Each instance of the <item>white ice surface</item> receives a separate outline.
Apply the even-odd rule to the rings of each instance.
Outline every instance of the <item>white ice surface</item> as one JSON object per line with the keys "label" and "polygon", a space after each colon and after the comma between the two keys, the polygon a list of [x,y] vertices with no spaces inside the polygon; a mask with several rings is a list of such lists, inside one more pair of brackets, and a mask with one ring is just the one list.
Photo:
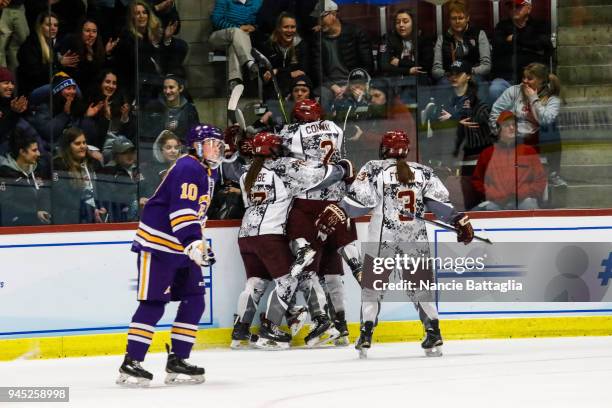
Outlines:
{"label": "white ice surface", "polygon": [[[446,341],[442,358],[425,358],[418,343],[374,344],[367,360],[359,360],[353,347],[315,350],[299,349],[278,352],[215,350],[193,352],[190,362],[206,367],[206,383],[198,385],[164,386],[165,354],[150,354],[142,365],[155,374],[149,389],[125,389],[114,384],[122,357],[118,356],[45,360],[19,360],[0,363],[0,386],[70,386],[70,404],[52,403],[51,407],[189,407],[216,408],[279,407],[340,408],[369,407],[495,408],[504,407],[521,408],[574,407],[589,408],[612,407],[612,337],[571,338]],[[47,403],[0,404],[4,406],[41,407]]]}

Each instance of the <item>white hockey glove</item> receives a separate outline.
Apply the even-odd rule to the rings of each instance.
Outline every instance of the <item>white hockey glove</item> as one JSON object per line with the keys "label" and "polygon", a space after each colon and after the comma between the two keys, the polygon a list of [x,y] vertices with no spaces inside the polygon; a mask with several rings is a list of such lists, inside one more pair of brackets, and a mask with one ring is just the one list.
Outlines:
{"label": "white hockey glove", "polygon": [[185,248],[184,253],[193,261],[198,265],[207,267],[212,265],[216,262],[215,257],[213,252],[204,241],[200,240],[194,241]]}

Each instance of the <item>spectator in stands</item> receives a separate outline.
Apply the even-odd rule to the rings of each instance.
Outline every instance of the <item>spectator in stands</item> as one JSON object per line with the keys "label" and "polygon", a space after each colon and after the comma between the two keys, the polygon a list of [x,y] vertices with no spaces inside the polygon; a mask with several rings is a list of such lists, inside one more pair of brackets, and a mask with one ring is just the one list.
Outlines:
{"label": "spectator in stands", "polygon": [[369,73],[373,72],[373,65],[372,46],[370,40],[365,32],[356,26],[342,22],[338,16],[338,7],[335,2],[326,0],[318,3],[312,15],[320,18],[320,33],[315,37],[312,54],[313,58],[313,73],[320,88],[321,103],[325,110],[329,110],[333,100],[341,98],[347,89],[347,79],[350,72],[358,67],[364,69]]}
{"label": "spectator in stands", "polygon": [[82,24],[79,32],[68,35],[59,43],[55,50],[60,54],[59,63],[62,70],[72,77],[79,85],[82,89],[86,90],[90,89],[106,61],[106,57],[110,54],[117,44],[118,40],[110,40],[104,45],[101,39],[98,35],[98,26],[94,21],[87,19]]}
{"label": "spectator in stands", "polygon": [[490,43],[484,31],[470,24],[470,17],[468,8],[464,0],[452,0],[448,6],[450,25],[449,29],[442,35],[438,37],[434,50],[434,60],[432,70],[432,75],[435,80],[445,82],[447,73],[454,62],[460,60],[468,62],[472,68],[471,76],[474,81],[481,84],[491,69]]}
{"label": "spectator in stands", "polygon": [[17,53],[21,45],[29,35],[29,29],[25,15],[24,0],[2,0],[0,4],[0,66],[5,66],[15,73],[18,65]]}
{"label": "spectator in stands", "polygon": [[163,180],[169,169],[180,156],[182,146],[180,138],[171,131],[164,130],[158,136],[153,145],[153,159],[145,161],[140,165],[141,171],[144,176],[144,182],[141,182],[140,189],[142,197],[147,197],[140,199],[140,205],[145,206],[148,197],[151,197],[159,185]]}
{"label": "spectator in stands", "polygon": [[17,123],[21,116],[28,108],[28,99],[22,96],[14,99],[15,82],[14,77],[11,71],[4,67],[0,67],[0,155],[7,151],[7,147],[8,136],[17,125]]}
{"label": "spectator in stands", "polygon": [[57,16],[59,20],[59,27],[58,40],[67,34],[76,32],[80,23],[82,22],[86,15],[86,7],[83,0],[25,0],[26,14],[29,26],[32,26],[33,20],[41,13],[48,13],[49,10]]}
{"label": "spectator in stands", "polygon": [[209,38],[212,47],[216,49],[227,50],[228,54],[228,86],[230,91],[238,84],[243,83],[242,68],[244,67],[250,73],[250,77],[254,78],[259,74],[259,70],[251,55],[252,44],[250,35],[256,31],[256,19],[257,13],[262,4],[262,0],[216,0],[211,17],[214,30]]}
{"label": "spectator in stands", "polygon": [[163,82],[163,93],[159,96],[157,100],[152,101],[145,107],[144,114],[145,119],[141,126],[140,141],[152,143],[164,129],[171,131],[184,141],[188,131],[194,126],[199,123],[199,115],[194,105],[186,99],[184,95],[185,87],[184,79],[175,75],[167,75]]}
{"label": "spectator in stands", "polygon": [[103,102],[87,105],[81,96],[77,93],[77,85],[75,81],[64,72],[59,72],[53,78],[51,86],[51,103],[46,100],[33,107],[27,119],[45,141],[50,144],[54,143],[59,140],[63,130],[71,126],[82,126],[87,134],[94,134],[92,119],[103,107]]}
{"label": "spectator in stands", "polygon": [[530,17],[532,9],[532,0],[509,0],[505,3],[512,9],[512,18],[500,21],[495,28],[493,44],[493,62],[492,77],[495,78],[491,83],[489,91],[489,104],[494,103],[504,90],[512,85],[520,82],[523,70],[529,63],[538,62],[549,66],[552,50],[550,25],[546,22],[537,20]]}
{"label": "spectator in stands", "polygon": [[100,169],[100,162],[89,157],[85,133],[80,128],[70,127],[62,132],[58,145],[58,154],[53,160],[51,213],[54,224],[98,223],[107,221],[107,209],[98,203],[97,178],[96,172]]}
{"label": "spectator in stands", "polygon": [[[416,39],[418,31],[414,25],[414,20],[412,14],[406,9],[400,9],[395,13],[394,20],[394,29],[386,38],[384,43],[379,48],[379,54],[380,68],[384,76],[393,78],[393,81],[397,87],[402,99],[405,103],[412,103],[416,102],[416,84],[426,84],[426,80],[427,68],[420,63],[425,53],[423,46],[424,42]],[[415,79],[419,77],[419,82]]]}
{"label": "spectator in stands", "polygon": [[50,82],[50,72],[52,71],[56,61],[56,54],[54,50],[59,25],[57,15],[44,12],[38,15],[33,30],[20,48],[17,55],[19,66],[17,73],[20,95],[29,95],[32,90]]}
{"label": "spectator in stands", "polygon": [[139,204],[138,195],[141,178],[136,161],[137,155],[136,148],[132,142],[124,136],[119,136],[113,141],[112,150],[112,160],[98,172],[99,199],[108,211],[110,222],[129,222],[138,220]]}
{"label": "spectator in stands", "polygon": [[[286,123],[280,108],[280,103],[274,99],[266,102],[268,110],[251,126],[246,131],[254,134],[264,130],[269,130],[280,129]],[[313,87],[312,82],[308,76],[303,75],[292,79],[291,93],[283,101],[285,113],[290,115],[295,103],[303,100],[312,98]]]}
{"label": "spectator in stands", "polygon": [[318,18],[313,18],[311,14],[319,0],[264,0],[257,15],[257,33],[261,33],[261,38],[266,38],[273,33],[277,25],[278,17],[281,13],[286,12],[291,14],[296,17],[297,27],[298,31],[303,39],[311,39],[312,33],[312,28],[318,24]]}
{"label": "spectator in stands", "polygon": [[458,157],[462,146],[463,148],[463,160],[475,160],[482,150],[492,144],[493,139],[489,124],[489,107],[478,98],[478,85],[473,79],[473,69],[468,61],[455,60],[448,69],[448,79],[453,88],[454,94],[446,108],[442,110],[439,119],[443,121],[453,120],[458,122],[457,135],[453,152],[453,156]]}
{"label": "spectator in stands", "polygon": [[291,86],[294,79],[301,76],[306,75],[309,64],[309,51],[308,46],[297,33],[297,25],[295,17],[287,12],[283,12],[278,16],[276,28],[269,38],[262,47],[261,51],[269,60],[273,68],[273,72],[267,71],[263,73],[264,85],[264,100],[276,99],[277,95],[272,83],[272,77],[275,75],[282,97],[286,97],[291,91]]}
{"label": "spectator in stands", "polygon": [[102,101],[102,108],[91,119],[94,123],[96,133],[88,134],[89,146],[93,145],[100,149],[104,146],[105,140],[109,132],[116,132],[125,135],[131,136],[133,131],[132,124],[130,120],[130,105],[126,97],[118,87],[118,78],[114,70],[110,69],[103,69],[97,76],[93,85],[86,96],[87,104],[96,106]]}
{"label": "spectator in stands", "polygon": [[164,28],[173,23],[177,23],[175,34],[178,35],[180,32],[181,25],[180,24],[180,19],[178,11],[176,7],[175,0],[146,0],[155,14],[160,20]]}
{"label": "spectator in stands", "polygon": [[125,19],[125,7],[123,3],[128,3],[127,0],[123,1],[109,0],[88,0],[87,17],[99,23],[99,34],[104,44],[110,39],[117,39],[123,24],[117,24],[117,22],[123,22]]}
{"label": "spectator in stands", "polygon": [[49,175],[47,166],[39,164],[41,155],[36,138],[26,134],[22,134],[19,130],[14,130],[10,139],[10,153],[5,156],[0,156],[0,213],[1,217],[0,226],[19,226],[49,224],[51,220],[49,197]]}
{"label": "spectator in stands", "polygon": [[370,92],[370,83],[371,79],[369,74],[363,69],[358,68],[353,70],[349,73],[346,90],[342,96],[334,101],[331,108],[332,116],[339,125],[345,127],[348,120],[355,121],[365,120],[369,118]]}
{"label": "spectator in stands", "polygon": [[510,111],[502,111],[497,118],[497,123],[500,129],[500,137],[498,142],[482,151],[478,160],[472,179],[474,189],[484,197],[485,201],[478,205],[474,210],[531,209],[538,209],[538,201],[542,196],[547,183],[545,173],[540,161],[539,155],[533,147],[523,144],[517,144],[516,139],[517,124],[515,115]]}
{"label": "spectator in stands", "polygon": [[521,84],[509,87],[495,102],[491,110],[490,119],[491,126],[495,124],[500,112],[507,110],[512,111],[517,119],[517,131],[519,139],[526,144],[531,145],[539,152],[544,140],[553,150],[546,154],[550,167],[549,180],[553,186],[563,187],[568,184],[560,177],[560,158],[561,152],[560,135],[556,125],[556,121],[559,114],[561,102],[559,95],[561,87],[559,78],[555,75],[550,73],[546,65],[538,63],[533,63],[526,66],[523,72],[523,80]]}
{"label": "spectator in stands", "polygon": [[[114,66],[119,76],[126,85],[126,90],[132,97],[137,89],[143,105],[149,100],[155,98],[161,89],[164,75],[171,73],[183,75],[185,70],[182,65],[188,48],[186,43],[182,40],[174,37],[177,27],[177,23],[170,24],[164,29],[146,1],[142,0],[134,0],[128,9],[127,26],[120,38],[112,57]],[[136,77],[140,83],[136,87]],[[138,66],[138,76],[135,70]]]}
{"label": "spectator in stands", "polygon": [[457,123],[455,145],[453,151],[453,157],[459,157],[461,149],[463,153],[461,159],[460,176],[465,208],[469,209],[478,203],[477,198],[473,192],[471,179],[474,169],[474,164],[483,150],[495,141],[489,125],[489,106],[478,98],[478,83],[473,80],[473,69],[468,61],[455,60],[448,69],[448,78],[453,90],[453,95],[447,105],[441,112],[439,120],[444,121],[453,121]]}

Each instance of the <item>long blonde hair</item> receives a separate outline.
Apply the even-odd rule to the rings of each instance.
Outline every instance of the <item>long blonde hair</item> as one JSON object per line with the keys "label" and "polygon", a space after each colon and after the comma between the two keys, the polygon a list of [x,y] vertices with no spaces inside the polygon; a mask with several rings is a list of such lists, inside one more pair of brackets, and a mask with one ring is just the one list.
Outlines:
{"label": "long blonde hair", "polygon": [[35,25],[35,31],[42,53],[42,59],[44,64],[49,64],[53,62],[53,48],[51,44],[49,39],[44,36],[42,26],[46,19],[55,19],[59,24],[59,19],[54,13],[50,12],[44,12],[39,14],[36,20]]}
{"label": "long blonde hair", "polygon": [[149,40],[155,43],[159,43],[162,36],[162,26],[160,21],[155,14],[148,3],[143,0],[134,0],[132,3],[127,14],[127,25],[129,32],[137,38],[142,39],[143,35],[138,31],[134,25],[135,10],[138,5],[142,6],[148,14],[147,33]]}

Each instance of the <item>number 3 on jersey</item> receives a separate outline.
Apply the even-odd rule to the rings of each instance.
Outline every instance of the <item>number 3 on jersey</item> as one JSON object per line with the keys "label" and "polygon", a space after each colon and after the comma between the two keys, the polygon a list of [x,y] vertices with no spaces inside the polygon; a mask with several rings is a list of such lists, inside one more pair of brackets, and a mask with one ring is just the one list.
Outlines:
{"label": "number 3 on jersey", "polygon": [[[415,214],[416,209],[415,204],[416,204],[415,195],[414,191],[410,190],[400,190],[397,194],[397,199],[403,203],[403,209],[412,214]],[[399,218],[400,221],[409,221],[413,220],[413,217],[408,215],[404,215],[400,213]]]}
{"label": "number 3 on jersey", "polygon": [[196,184],[190,183],[183,183],[181,186],[181,194],[180,198],[183,199],[188,199],[192,201],[196,201],[198,194],[198,188]]}

